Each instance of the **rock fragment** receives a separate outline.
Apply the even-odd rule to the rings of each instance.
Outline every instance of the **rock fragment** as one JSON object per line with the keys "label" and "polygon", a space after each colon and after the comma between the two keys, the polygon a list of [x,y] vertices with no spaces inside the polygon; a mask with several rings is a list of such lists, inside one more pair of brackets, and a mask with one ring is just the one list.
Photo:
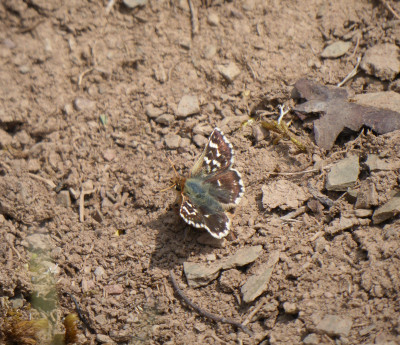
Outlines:
{"label": "rock fragment", "polygon": [[177,116],[180,118],[185,118],[188,116],[196,114],[200,112],[200,107],[198,97],[194,95],[184,95],[181,99],[178,105],[177,112]]}
{"label": "rock fragment", "polygon": [[343,336],[347,337],[349,335],[353,322],[351,318],[345,316],[331,315],[329,314],[324,316],[324,318],[317,324],[316,329],[318,333],[326,334],[334,337]]}
{"label": "rock fragment", "polygon": [[387,80],[392,81],[398,74],[400,70],[400,49],[394,44],[386,43],[384,44],[378,44],[368,49],[365,53],[362,59],[360,66],[365,72],[378,78],[382,80]]}
{"label": "rock fragment", "polygon": [[333,166],[327,176],[326,189],[330,191],[346,191],[350,187],[354,186],[358,178],[359,173],[360,169],[358,156],[352,155],[340,161]]}
{"label": "rock fragment", "polygon": [[300,207],[309,197],[303,188],[292,182],[287,180],[282,179],[266,185],[262,185],[262,203],[264,208],[268,210],[278,207],[283,210],[292,209],[296,209]]}
{"label": "rock fragment", "polygon": [[175,117],[171,114],[163,114],[156,118],[155,122],[159,123],[159,124],[167,126],[171,124],[174,121]]}
{"label": "rock fragment", "polygon": [[218,65],[217,68],[218,72],[229,82],[231,83],[240,75],[241,71],[237,65],[235,63],[231,62],[227,65]]}
{"label": "rock fragment", "polygon": [[176,149],[180,146],[181,138],[179,135],[171,134],[166,136],[164,142],[165,140],[165,145],[167,148],[168,149]]}
{"label": "rock fragment", "polygon": [[400,192],[397,192],[389,201],[377,209],[374,213],[372,219],[374,224],[378,224],[383,222],[399,214],[400,212]]}
{"label": "rock fragment", "polygon": [[343,56],[349,50],[352,45],[352,42],[338,41],[331,44],[326,47],[325,48],[321,54],[322,59],[323,58],[337,58]]}

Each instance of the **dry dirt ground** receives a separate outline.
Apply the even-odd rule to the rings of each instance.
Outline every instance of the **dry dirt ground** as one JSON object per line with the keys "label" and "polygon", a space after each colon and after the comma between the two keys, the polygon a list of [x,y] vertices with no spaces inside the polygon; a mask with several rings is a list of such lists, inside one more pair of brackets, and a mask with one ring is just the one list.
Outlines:
{"label": "dry dirt ground", "polygon": [[[150,0],[144,6],[130,9],[119,1],[107,9],[108,1],[6,0],[0,3],[0,142],[0,282],[2,343],[6,341],[11,313],[20,312],[20,317],[49,318],[52,332],[63,333],[63,318],[78,309],[81,314],[77,343],[166,344],[400,344],[400,219],[395,217],[382,224],[372,225],[370,216],[337,231],[328,231],[344,215],[354,215],[354,202],[341,193],[324,190],[327,169],[319,169],[321,159],[326,167],[354,153],[364,160],[368,153],[378,153],[390,163],[399,159],[398,133],[381,136],[353,134],[342,139],[328,152],[315,146],[303,154],[288,139],[276,142],[273,134],[256,143],[251,125],[241,125],[255,109],[268,111],[271,119],[277,119],[279,104],[288,103],[294,83],[304,77],[326,85],[336,85],[351,71],[364,50],[377,43],[399,43],[399,22],[382,1],[293,1],[261,0],[192,2],[195,13],[193,24],[187,1]],[[174,173],[165,155],[171,157],[180,173],[187,174],[215,125],[221,127],[236,150],[235,166],[242,174],[247,191],[232,220],[232,230],[226,240],[214,243],[204,232],[187,226],[176,212],[174,190],[159,191],[169,186]],[[280,218],[292,209],[264,209],[262,188],[280,180],[289,181],[307,191],[308,182],[337,202],[330,208],[308,209],[289,223]],[[217,279],[200,288],[189,288],[183,272],[183,262],[212,263],[253,245],[262,245],[263,253],[253,264],[221,272]],[[266,291],[258,299],[245,305],[239,288],[268,261],[271,253],[280,253]],[[373,209],[387,201],[398,184],[398,171],[361,171],[356,188],[366,180],[374,184],[378,197]],[[251,336],[229,324],[216,322],[199,315],[178,297],[168,276],[172,269],[183,292],[204,310],[242,322],[255,310],[248,326]],[[388,84],[360,73],[345,86],[357,93],[388,89]],[[344,37],[353,44],[347,54],[337,59],[320,59],[320,53],[327,44]],[[178,104],[184,95],[198,96],[200,111],[186,117],[178,116]],[[287,114],[284,121],[294,120],[290,129],[305,141],[312,141],[314,133],[293,114]],[[225,79],[218,69],[233,62],[241,73],[232,80]],[[332,314],[332,330],[321,330],[318,322]],[[394,9],[400,11],[399,2],[387,1]],[[288,187],[288,200],[297,196]]]}

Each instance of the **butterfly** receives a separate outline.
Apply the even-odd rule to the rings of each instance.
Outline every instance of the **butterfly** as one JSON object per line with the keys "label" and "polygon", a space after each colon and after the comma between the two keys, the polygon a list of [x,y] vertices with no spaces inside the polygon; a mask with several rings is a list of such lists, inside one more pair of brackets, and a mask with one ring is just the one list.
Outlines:
{"label": "butterfly", "polygon": [[186,223],[196,228],[203,228],[209,232],[213,237],[220,239],[224,237],[229,233],[230,227],[230,220],[225,211],[236,206],[240,201],[244,193],[245,188],[240,173],[231,167],[234,161],[234,152],[231,144],[220,129],[215,128],[211,134],[203,152],[191,170],[188,177],[182,177],[178,175],[174,180],[174,186],[181,194],[180,215]]}

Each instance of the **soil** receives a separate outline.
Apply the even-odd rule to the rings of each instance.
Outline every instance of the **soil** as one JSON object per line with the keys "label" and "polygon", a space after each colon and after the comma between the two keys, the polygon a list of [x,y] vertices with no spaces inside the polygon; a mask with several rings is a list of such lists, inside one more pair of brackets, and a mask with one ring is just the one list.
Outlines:
{"label": "soil", "polygon": [[[270,119],[278,119],[278,104],[291,104],[290,95],[295,82],[304,77],[326,85],[335,85],[346,77],[367,48],[377,43],[398,43],[399,22],[384,4],[400,12],[398,1],[263,1],[259,0],[191,2],[199,20],[192,23],[188,1],[150,1],[144,6],[129,9],[119,0],[107,10],[107,1],[7,0],[0,3],[0,95],[1,99],[0,120],[0,295],[2,303],[0,319],[4,343],[10,310],[19,310],[22,318],[29,315],[49,318],[54,333],[63,333],[63,318],[70,313],[80,313],[78,344],[112,343],[137,344],[400,344],[400,220],[397,216],[375,226],[369,217],[357,218],[354,201],[342,192],[327,192],[324,188],[328,166],[353,153],[364,163],[369,153],[376,153],[390,165],[399,161],[398,131],[381,136],[354,133],[340,137],[332,150],[325,151],[314,145],[304,154],[290,141],[269,132],[264,140],[255,140],[255,124],[242,125],[257,110],[266,110]],[[232,229],[226,240],[214,242],[202,230],[191,228],[178,216],[174,189],[164,191],[174,174],[166,155],[173,161],[179,174],[188,174],[213,127],[219,126],[235,148],[235,167],[242,175],[247,190],[232,219]],[[291,211],[290,204],[266,210],[263,203],[265,186],[280,180],[289,181],[307,192],[309,183],[336,202],[331,208],[312,205],[290,222],[280,218]],[[253,264],[221,272],[218,278],[205,287],[189,288],[183,273],[183,261],[205,263],[231,256],[240,248],[262,244],[264,252]],[[366,182],[374,184],[377,194],[376,202],[366,207],[373,210],[389,200],[398,184],[399,170],[369,171],[362,165],[355,191]],[[265,293],[248,305],[241,302],[240,287],[267,262],[272,252],[280,253]],[[242,323],[256,307],[260,307],[248,324],[252,337],[235,327],[205,318],[186,305],[175,293],[168,274],[172,269],[183,292],[202,309]],[[386,90],[389,84],[360,73],[345,85],[355,93]],[[319,56],[325,46],[345,36],[353,46],[341,59],[323,59]],[[322,331],[318,322],[330,314],[352,323],[348,334]],[[312,128],[290,113],[283,120],[292,122],[290,128],[304,143],[313,141]],[[197,95],[201,111],[186,117],[177,116],[179,102],[184,95]],[[233,81],[222,77],[217,66],[235,63],[241,72]],[[349,228],[332,229],[344,215],[356,219]],[[297,199],[298,191],[287,189],[286,200]]]}

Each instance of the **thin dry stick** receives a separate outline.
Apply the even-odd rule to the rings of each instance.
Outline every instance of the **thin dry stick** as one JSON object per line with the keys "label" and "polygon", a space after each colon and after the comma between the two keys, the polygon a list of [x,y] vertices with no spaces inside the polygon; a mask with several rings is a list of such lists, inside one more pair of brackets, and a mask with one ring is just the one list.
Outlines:
{"label": "thin dry stick", "polygon": [[216,322],[225,323],[230,324],[236,327],[241,329],[244,332],[251,336],[253,335],[251,331],[249,329],[239,322],[216,315],[208,312],[204,310],[192,302],[183,292],[179,287],[177,283],[174,275],[171,269],[170,274],[170,278],[173,286],[175,290],[179,296],[184,302],[201,315],[207,318],[211,319]]}
{"label": "thin dry stick", "polygon": [[355,76],[358,72],[358,68],[360,64],[361,60],[360,56],[359,58],[358,56],[356,65],[353,69],[341,82],[337,84],[337,87],[340,87],[344,85],[347,81]]}
{"label": "thin dry stick", "polygon": [[199,27],[197,15],[197,10],[193,5],[191,0],[187,0],[190,9],[191,17],[192,34],[192,38],[193,37],[198,33]]}
{"label": "thin dry stick", "polygon": [[394,10],[386,1],[387,0],[381,0],[381,1],[392,14],[392,15],[398,19],[400,19],[400,17]]}
{"label": "thin dry stick", "polygon": [[110,13],[115,3],[115,0],[109,0],[107,5],[106,8],[105,12],[107,16]]}
{"label": "thin dry stick", "polygon": [[243,323],[241,323],[245,326],[252,321],[253,318],[262,307],[267,301],[267,299],[268,298],[264,297],[259,301],[259,303],[247,317]]}

